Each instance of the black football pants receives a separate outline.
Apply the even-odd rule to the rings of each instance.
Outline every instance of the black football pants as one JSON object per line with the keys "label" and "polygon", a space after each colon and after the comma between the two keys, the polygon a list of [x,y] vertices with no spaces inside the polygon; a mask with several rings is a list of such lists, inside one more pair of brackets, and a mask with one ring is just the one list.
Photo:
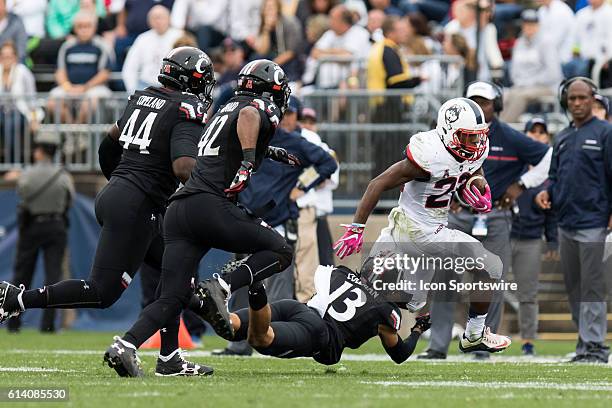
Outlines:
{"label": "black football pants", "polygon": [[123,338],[138,347],[169,320],[189,304],[193,291],[194,278],[201,259],[212,247],[235,253],[252,253],[246,263],[255,272],[263,270],[267,276],[283,271],[292,261],[293,251],[282,236],[262,222],[224,197],[205,192],[174,200],[167,209],[164,224],[165,245],[160,286],[161,290],[159,298],[143,310],[138,320]]}

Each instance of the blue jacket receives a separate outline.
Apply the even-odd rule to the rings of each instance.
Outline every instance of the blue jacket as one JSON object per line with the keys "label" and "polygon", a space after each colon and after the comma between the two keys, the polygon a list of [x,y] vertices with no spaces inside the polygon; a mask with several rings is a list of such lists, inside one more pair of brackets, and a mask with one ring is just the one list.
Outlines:
{"label": "blue jacket", "polygon": [[612,213],[612,124],[593,118],[578,129],[573,126],[566,128],[556,136],[554,146],[549,175],[551,183],[548,189],[552,204],[559,218],[559,225],[565,229],[572,230],[607,227],[609,218]]}
{"label": "blue jacket", "polygon": [[511,238],[522,240],[533,239],[540,239],[544,233],[550,249],[557,249],[557,221],[556,214],[551,210],[543,211],[534,202],[536,194],[545,189],[549,182],[547,181],[538,187],[525,190],[517,200],[517,204],[519,208],[518,215],[514,217],[511,230]]}
{"label": "blue jacket", "polygon": [[499,200],[510,185],[517,181],[524,172],[528,164],[535,165],[544,157],[549,148],[547,145],[533,140],[522,133],[495,118],[490,125],[489,138],[489,143],[490,147],[489,154],[483,166],[485,176],[491,188],[491,192],[493,201]]}
{"label": "blue jacket", "polygon": [[290,192],[296,185],[299,177],[305,168],[314,166],[320,177],[304,190],[307,191],[332,175],[337,168],[337,163],[332,156],[320,147],[308,141],[301,136],[300,131],[288,132],[278,127],[270,142],[271,146],[280,147],[297,156],[301,162],[301,167],[294,167],[268,159],[263,160],[256,173],[252,175],[248,188],[239,194],[239,201],[253,212],[265,206],[271,201],[275,202],[275,207],[262,216],[263,220],[271,226],[275,227],[284,223],[289,219],[297,219],[299,215],[297,204],[289,199]]}

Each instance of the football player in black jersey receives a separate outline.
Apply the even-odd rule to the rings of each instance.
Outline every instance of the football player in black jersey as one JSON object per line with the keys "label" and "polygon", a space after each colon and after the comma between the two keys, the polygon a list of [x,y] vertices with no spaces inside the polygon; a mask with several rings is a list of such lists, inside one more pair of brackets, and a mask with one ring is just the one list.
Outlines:
{"label": "football player in black jersey", "polygon": [[[185,186],[171,197],[164,221],[165,246],[162,271],[160,297],[143,310],[138,320],[121,339],[137,348],[170,319],[175,318],[188,303],[193,292],[191,283],[201,258],[213,247],[230,252],[253,254],[232,275],[231,290],[250,285],[286,269],[292,261],[293,251],[283,237],[247,210],[238,206],[236,202],[237,195],[247,187],[252,172],[256,170],[265,157],[288,164],[299,164],[296,158],[285,150],[267,146],[285,111],[290,93],[285,72],[275,63],[268,60],[254,60],[240,71],[235,95],[207,123],[205,131],[198,145],[197,164]],[[228,336],[233,335],[227,309],[220,296],[221,290],[216,280],[201,290],[202,301],[215,300],[220,304],[209,320]]]}
{"label": "football player in black jersey", "polygon": [[[10,315],[16,315],[29,308],[106,308],[114,304],[130,283],[141,264],[145,262],[156,270],[160,271],[163,252],[163,241],[160,234],[161,217],[169,197],[181,182],[186,182],[195,164],[198,141],[203,131],[205,115],[212,101],[211,94],[215,83],[212,62],[203,51],[192,47],[182,47],[172,50],[163,61],[158,79],[162,87],[153,86],[133,93],[122,116],[111,129],[99,148],[100,165],[109,182],[96,197],[95,206],[96,217],[102,228],[90,277],[85,280],[67,280],[38,289],[24,291],[6,283],[0,285],[0,321]],[[178,348],[178,319],[163,321],[162,345],[156,371],[157,375],[199,375],[212,373],[212,369],[183,361]],[[125,359],[133,358],[129,345],[117,341],[115,351]],[[121,375],[140,376],[143,372],[133,364],[134,371]],[[111,355],[108,363],[112,366],[119,357]]]}
{"label": "football player in black jersey", "polygon": [[[361,274],[342,266],[319,266],[315,273],[315,285],[317,292],[307,304],[287,299],[268,304],[265,289],[261,283],[250,285],[249,309],[243,309],[230,314],[234,335],[226,339],[234,341],[248,340],[249,344],[261,354],[284,358],[311,357],[317,362],[328,365],[337,364],[345,348],[357,349],[369,339],[378,335],[387,354],[398,364],[404,362],[413,352],[421,334],[430,328],[429,315],[418,316],[408,339],[404,340],[397,334],[401,324],[401,308],[413,310],[408,303],[399,301],[405,296],[399,292],[377,290],[376,280],[389,283],[399,282],[400,275],[393,269],[380,274],[373,273],[373,258],[369,258],[364,264]],[[243,261],[234,261],[224,267],[226,273],[230,274]],[[205,306],[213,310],[216,306],[215,302],[207,302]],[[206,287],[211,280],[203,281],[199,286]]]}

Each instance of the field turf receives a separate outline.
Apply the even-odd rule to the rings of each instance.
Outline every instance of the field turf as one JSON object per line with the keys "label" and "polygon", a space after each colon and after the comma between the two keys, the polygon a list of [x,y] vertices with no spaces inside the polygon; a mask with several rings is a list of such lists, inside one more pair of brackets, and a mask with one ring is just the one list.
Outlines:
{"label": "field turf", "polygon": [[[612,365],[574,365],[560,362],[565,354],[572,351],[572,342],[537,342],[538,357],[532,360],[520,357],[520,344],[513,344],[510,350],[485,362],[475,362],[468,356],[450,356],[449,360],[435,363],[412,360],[398,366],[383,356],[383,350],[377,342],[370,342],[358,351],[348,350],[346,359],[334,366],[326,367],[306,359],[288,360],[261,358],[209,357],[208,351],[225,345],[218,337],[204,337],[204,348],[192,351],[190,358],[194,361],[211,365],[216,369],[213,377],[189,378],[162,378],[154,376],[155,355],[153,351],[141,353],[146,375],[144,379],[120,379],[114,371],[102,364],[102,354],[112,339],[112,333],[66,332],[55,335],[44,335],[28,329],[14,336],[2,330],[0,334],[0,388],[9,387],[55,388],[69,387],[69,401],[61,403],[44,402],[43,407],[65,406],[118,408],[123,407],[264,407],[268,408],[327,407],[483,407],[612,407]],[[41,406],[41,403],[20,404],[0,402],[0,406]],[[425,347],[425,341],[421,341],[418,351]],[[451,346],[456,351],[456,343]]]}

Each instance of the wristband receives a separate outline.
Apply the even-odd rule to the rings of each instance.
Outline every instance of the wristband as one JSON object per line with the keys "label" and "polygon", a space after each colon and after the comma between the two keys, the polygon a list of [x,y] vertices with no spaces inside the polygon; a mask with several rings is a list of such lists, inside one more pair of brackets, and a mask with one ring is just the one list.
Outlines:
{"label": "wristband", "polygon": [[242,149],[243,157],[243,161],[246,161],[251,163],[255,163],[256,159],[256,150],[257,149],[253,148]]}

